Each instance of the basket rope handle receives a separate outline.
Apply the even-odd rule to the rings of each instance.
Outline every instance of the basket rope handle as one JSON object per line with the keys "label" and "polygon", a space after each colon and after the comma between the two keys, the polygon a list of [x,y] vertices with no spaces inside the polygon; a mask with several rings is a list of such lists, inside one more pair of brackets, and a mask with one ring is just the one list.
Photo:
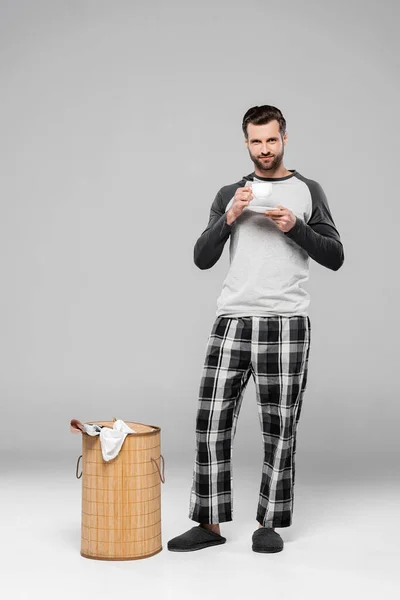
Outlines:
{"label": "basket rope handle", "polygon": [[159,473],[160,478],[163,484],[164,482],[165,484],[165,473],[164,475],[165,467],[165,463],[163,455],[160,455],[160,457],[158,457],[162,459],[162,475],[161,473],[158,465],[156,461],[156,459],[152,458],[151,459],[154,463],[156,466]]}
{"label": "basket rope handle", "polygon": [[82,477],[82,470],[81,468],[81,472],[79,476],[78,475],[78,471],[80,459],[82,458],[82,456],[81,454],[78,458],[76,468],[76,478],[78,479]]}
{"label": "basket rope handle", "polygon": [[[165,483],[165,461],[163,455],[160,455],[160,457],[158,457],[162,459],[162,473],[161,475],[160,469],[155,459],[151,457],[151,459],[154,463],[155,464],[159,474],[162,483]],[[76,478],[79,479],[82,477],[82,468],[79,476],[78,474],[79,465],[81,458],[82,460],[82,455],[80,455],[77,460],[76,469]]]}

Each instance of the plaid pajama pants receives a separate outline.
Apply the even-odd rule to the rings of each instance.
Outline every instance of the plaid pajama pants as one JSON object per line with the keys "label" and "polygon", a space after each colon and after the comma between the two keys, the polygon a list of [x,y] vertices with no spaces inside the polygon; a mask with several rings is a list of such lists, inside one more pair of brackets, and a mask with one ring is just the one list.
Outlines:
{"label": "plaid pajama pants", "polygon": [[232,446],[244,391],[251,374],[255,382],[258,412],[263,441],[264,456],[256,519],[264,527],[289,527],[292,523],[294,499],[296,434],[307,378],[311,325],[309,317],[301,315],[287,316],[276,315],[267,317],[254,316],[238,317],[218,316],[215,320],[208,341],[201,382],[196,420],[196,450],[189,508],[189,518],[200,523],[219,523],[232,520],[233,507]]}

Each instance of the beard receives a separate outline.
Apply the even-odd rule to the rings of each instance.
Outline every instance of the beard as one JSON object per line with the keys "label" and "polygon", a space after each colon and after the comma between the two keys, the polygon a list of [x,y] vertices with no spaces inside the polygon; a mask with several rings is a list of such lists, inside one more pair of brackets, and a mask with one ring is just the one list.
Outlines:
{"label": "beard", "polygon": [[272,159],[270,160],[263,160],[262,158],[253,156],[250,153],[250,157],[255,166],[262,172],[265,171],[266,173],[272,170],[274,170],[280,166],[283,160],[283,152],[278,155],[272,155],[271,153]]}

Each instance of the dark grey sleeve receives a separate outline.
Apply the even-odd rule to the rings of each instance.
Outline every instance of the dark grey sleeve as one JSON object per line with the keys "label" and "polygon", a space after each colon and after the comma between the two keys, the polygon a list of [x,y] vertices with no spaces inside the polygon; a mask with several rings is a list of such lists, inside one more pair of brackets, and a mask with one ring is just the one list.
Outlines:
{"label": "dark grey sleeve", "polygon": [[297,217],[296,223],[292,229],[285,234],[307,252],[311,258],[323,266],[336,271],[341,267],[344,261],[344,251],[340,236],[332,217],[326,196],[321,186],[318,182],[308,179],[307,184],[310,190],[312,199],[312,213],[307,223]]}
{"label": "dark grey sleeve", "polygon": [[196,242],[194,248],[194,261],[197,267],[201,269],[209,269],[217,262],[221,255],[225,244],[231,233],[232,227],[226,221],[226,214],[222,202],[221,189],[217,194],[211,206],[208,225]]}

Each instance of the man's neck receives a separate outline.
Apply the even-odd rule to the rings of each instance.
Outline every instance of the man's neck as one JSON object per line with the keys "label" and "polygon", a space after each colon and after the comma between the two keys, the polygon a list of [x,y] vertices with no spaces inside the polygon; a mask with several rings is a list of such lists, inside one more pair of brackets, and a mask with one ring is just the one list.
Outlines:
{"label": "man's neck", "polygon": [[257,176],[262,177],[277,178],[284,177],[291,174],[291,171],[287,170],[286,168],[282,166],[275,170],[268,170],[261,172],[256,166],[254,172],[256,177]]}

